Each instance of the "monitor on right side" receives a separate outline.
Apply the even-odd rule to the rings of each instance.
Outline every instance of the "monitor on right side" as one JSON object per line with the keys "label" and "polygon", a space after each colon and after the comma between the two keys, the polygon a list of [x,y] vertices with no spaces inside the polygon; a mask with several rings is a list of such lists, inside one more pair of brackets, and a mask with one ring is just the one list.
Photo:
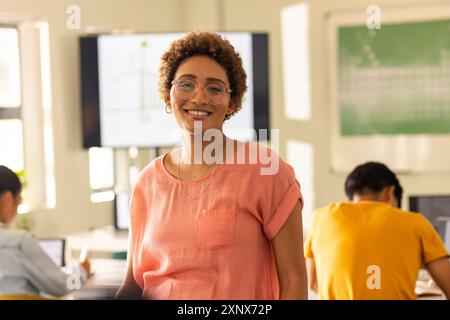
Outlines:
{"label": "monitor on right side", "polygon": [[450,250],[450,195],[425,195],[423,196],[415,195],[409,197],[409,210],[414,212],[418,212],[426,217],[431,223],[437,231],[442,239],[446,246],[447,250]]}

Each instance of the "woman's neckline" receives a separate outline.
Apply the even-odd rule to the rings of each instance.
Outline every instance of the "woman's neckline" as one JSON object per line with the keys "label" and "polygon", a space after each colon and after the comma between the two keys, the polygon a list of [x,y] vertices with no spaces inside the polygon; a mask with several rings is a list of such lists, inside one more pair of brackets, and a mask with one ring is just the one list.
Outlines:
{"label": "woman's neckline", "polygon": [[229,163],[227,163],[227,161],[229,157],[235,157],[236,154],[244,147],[250,143],[251,142],[243,142],[238,140],[234,140],[237,141],[237,145],[238,147],[233,149],[233,154],[229,156],[227,154],[225,162],[220,164],[219,164],[209,173],[205,176],[201,178],[190,180],[180,180],[169,172],[165,166],[164,164],[164,160],[169,153],[169,152],[164,153],[157,161],[158,166],[161,166],[164,173],[166,175],[171,179],[175,181],[175,182],[188,183],[194,183],[201,182],[209,178],[219,170]]}

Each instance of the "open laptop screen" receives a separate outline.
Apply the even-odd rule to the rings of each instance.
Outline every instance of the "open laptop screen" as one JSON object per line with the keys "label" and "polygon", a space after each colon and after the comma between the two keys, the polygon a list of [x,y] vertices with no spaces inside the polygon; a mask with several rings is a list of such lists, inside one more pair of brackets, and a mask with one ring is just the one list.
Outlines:
{"label": "open laptop screen", "polygon": [[40,239],[38,240],[39,244],[41,247],[54,262],[58,267],[63,267],[65,263],[64,264],[65,243],[65,239],[62,239],[56,238],[54,239]]}

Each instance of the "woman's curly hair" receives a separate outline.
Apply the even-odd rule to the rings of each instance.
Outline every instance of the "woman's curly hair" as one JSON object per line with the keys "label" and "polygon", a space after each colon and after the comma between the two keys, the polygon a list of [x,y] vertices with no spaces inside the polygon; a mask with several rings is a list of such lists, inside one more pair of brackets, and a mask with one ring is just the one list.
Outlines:
{"label": "woman's curly hair", "polygon": [[177,70],[183,61],[191,56],[204,55],[210,57],[225,69],[230,83],[231,95],[230,101],[235,108],[232,113],[224,119],[227,120],[241,109],[242,101],[243,96],[247,89],[246,81],[247,77],[242,65],[242,59],[228,40],[216,33],[204,32],[190,32],[182,38],[172,42],[168,50],[163,54],[160,69],[159,88],[162,99],[165,101],[170,98],[170,91],[173,79]]}

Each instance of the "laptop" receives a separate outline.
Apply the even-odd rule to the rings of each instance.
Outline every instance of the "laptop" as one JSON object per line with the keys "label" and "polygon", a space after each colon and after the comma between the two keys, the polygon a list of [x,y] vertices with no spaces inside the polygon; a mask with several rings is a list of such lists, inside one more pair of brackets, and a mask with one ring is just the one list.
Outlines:
{"label": "laptop", "polygon": [[440,236],[443,242],[445,243],[447,250],[450,250],[450,195],[426,195],[422,196],[409,196],[409,209],[414,212],[418,212],[425,216],[434,227]]}
{"label": "laptop", "polygon": [[50,238],[48,239],[38,239],[38,242],[41,247],[58,267],[63,267],[65,264],[64,258],[65,256],[65,239],[61,238]]}

